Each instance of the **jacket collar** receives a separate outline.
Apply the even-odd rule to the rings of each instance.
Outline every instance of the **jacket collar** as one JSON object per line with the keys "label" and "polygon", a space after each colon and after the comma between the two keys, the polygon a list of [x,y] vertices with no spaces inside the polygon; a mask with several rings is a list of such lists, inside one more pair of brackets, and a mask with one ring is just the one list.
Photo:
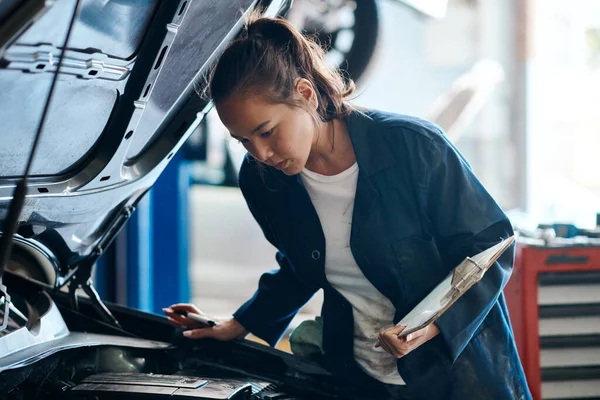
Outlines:
{"label": "jacket collar", "polygon": [[352,111],[346,118],[347,126],[360,170],[364,172],[366,176],[370,176],[376,173],[392,166],[396,161],[396,157],[387,138],[379,128],[377,123],[373,117],[374,111],[362,110],[352,107]]}

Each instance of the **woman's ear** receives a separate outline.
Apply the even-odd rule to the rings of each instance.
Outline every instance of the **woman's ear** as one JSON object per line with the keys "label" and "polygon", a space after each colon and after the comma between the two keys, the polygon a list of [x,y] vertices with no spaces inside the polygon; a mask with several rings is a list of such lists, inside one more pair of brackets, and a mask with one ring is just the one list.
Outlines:
{"label": "woman's ear", "polygon": [[296,82],[296,93],[308,103],[316,111],[318,107],[318,101],[315,89],[310,81],[304,78],[298,78]]}

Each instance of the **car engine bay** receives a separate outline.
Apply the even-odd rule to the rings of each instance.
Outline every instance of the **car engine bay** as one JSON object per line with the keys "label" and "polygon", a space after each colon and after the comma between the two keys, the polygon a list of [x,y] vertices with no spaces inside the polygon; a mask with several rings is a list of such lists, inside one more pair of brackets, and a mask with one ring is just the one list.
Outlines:
{"label": "car engine bay", "polygon": [[279,391],[277,386],[265,381],[248,379],[249,377],[212,365],[203,363],[191,357],[186,360],[178,360],[178,351],[167,352],[113,347],[96,346],[60,352],[37,363],[32,367],[5,372],[7,380],[20,383],[13,387],[7,394],[7,399],[42,398],[89,399],[149,399],[169,397],[174,398],[214,399],[290,399],[299,398]]}
{"label": "car engine bay", "polygon": [[0,399],[160,399],[165,398],[282,400],[357,399],[372,399],[368,391],[333,376],[316,364],[261,344],[245,340],[226,342],[211,340],[191,340],[182,336],[181,329],[169,323],[166,318],[114,304],[106,304],[121,326],[102,321],[91,299],[82,296],[77,299],[78,308],[72,308],[70,293],[49,288],[38,282],[7,272],[4,280],[10,284],[12,300],[9,327],[0,337],[0,343],[6,355],[0,364]]}

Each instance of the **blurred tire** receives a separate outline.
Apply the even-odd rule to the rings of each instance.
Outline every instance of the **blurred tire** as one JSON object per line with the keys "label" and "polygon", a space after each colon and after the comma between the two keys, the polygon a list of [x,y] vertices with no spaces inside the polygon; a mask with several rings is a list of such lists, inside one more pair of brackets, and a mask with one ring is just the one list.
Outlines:
{"label": "blurred tire", "polygon": [[[354,21],[352,27],[344,27],[331,31],[327,31],[324,26],[319,26],[318,21],[309,21],[310,27],[304,26],[298,26],[305,34],[314,36],[324,49],[328,52],[328,56],[342,55],[342,60],[329,64],[346,72],[347,76],[357,82],[362,78],[373,60],[378,45],[379,31],[379,23],[378,8],[375,0],[354,0],[347,2],[345,6],[346,10],[352,12]],[[353,34],[352,43],[347,50],[338,47],[338,41],[346,30],[351,30]],[[297,0],[298,3],[310,0]]]}

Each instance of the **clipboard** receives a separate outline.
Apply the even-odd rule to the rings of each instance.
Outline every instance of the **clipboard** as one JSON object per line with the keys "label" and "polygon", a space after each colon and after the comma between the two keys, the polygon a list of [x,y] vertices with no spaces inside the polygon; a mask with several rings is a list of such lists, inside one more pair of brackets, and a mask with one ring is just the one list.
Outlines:
{"label": "clipboard", "polygon": [[497,244],[471,257],[466,258],[448,274],[448,276],[439,284],[416,306],[403,318],[395,326],[404,325],[408,326],[397,336],[400,338],[423,328],[432,323],[463,295],[467,290],[480,281],[485,273],[510,246],[514,243],[515,239],[514,235]]}

